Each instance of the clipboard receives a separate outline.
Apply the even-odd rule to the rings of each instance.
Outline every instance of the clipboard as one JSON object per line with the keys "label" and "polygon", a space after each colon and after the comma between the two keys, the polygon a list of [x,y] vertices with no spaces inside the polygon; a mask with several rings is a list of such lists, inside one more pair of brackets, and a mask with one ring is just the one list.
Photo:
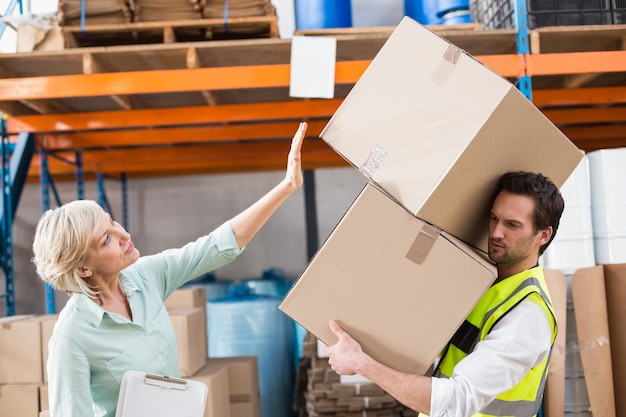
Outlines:
{"label": "clipboard", "polygon": [[174,378],[135,371],[127,371],[123,374],[115,417],[169,417],[173,416],[182,417],[203,417],[206,404],[208,390],[205,384],[196,381]]}

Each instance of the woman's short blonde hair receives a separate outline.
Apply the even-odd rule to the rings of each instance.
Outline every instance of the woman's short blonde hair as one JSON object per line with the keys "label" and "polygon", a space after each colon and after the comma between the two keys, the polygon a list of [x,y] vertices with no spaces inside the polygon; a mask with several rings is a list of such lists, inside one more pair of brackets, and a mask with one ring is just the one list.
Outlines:
{"label": "woman's short blonde hair", "polygon": [[97,291],[89,286],[87,282],[77,274],[77,269],[85,260],[89,246],[101,222],[104,211],[96,202],[89,200],[76,200],[45,212],[38,222],[33,242],[33,261],[36,267],[37,274],[46,282],[57,289],[70,293],[80,292],[92,297],[97,295]]}

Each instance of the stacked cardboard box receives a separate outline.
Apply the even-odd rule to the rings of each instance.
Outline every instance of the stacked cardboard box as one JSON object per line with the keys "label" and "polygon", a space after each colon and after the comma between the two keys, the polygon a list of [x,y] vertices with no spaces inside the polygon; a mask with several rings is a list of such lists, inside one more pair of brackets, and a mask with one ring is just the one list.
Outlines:
{"label": "stacked cardboard box", "polygon": [[321,133],[321,138],[368,178],[369,182],[296,282],[281,304],[281,309],[326,344],[335,344],[336,338],[327,325],[330,319],[338,320],[374,359],[403,371],[424,374],[495,277],[495,270],[485,256],[490,206],[498,178],[507,171],[522,170],[543,173],[561,187],[584,155],[513,85],[446,40],[409,18],[404,18]]}
{"label": "stacked cardboard box", "polygon": [[177,339],[181,377],[205,383],[208,388],[208,397],[204,417],[227,417],[231,415],[238,417],[259,417],[261,413],[257,357],[251,356],[240,356],[224,358],[208,358],[208,348],[206,306],[206,289],[201,287],[178,289],[165,301],[165,305],[171,317]]}
{"label": "stacked cardboard box", "polygon": [[18,315],[0,318],[0,415],[19,417],[37,417],[40,411],[47,408],[46,382],[47,378],[45,367],[47,359],[47,345],[56,316]]}
{"label": "stacked cardboard box", "polygon": [[270,0],[205,0],[202,9],[202,16],[205,18],[245,17],[262,16],[271,16],[276,15],[275,9]]}
{"label": "stacked cardboard box", "polygon": [[[209,389],[204,417],[260,417],[260,403],[257,358],[252,356],[212,359],[208,358],[206,314],[206,290],[202,288],[176,290],[165,302],[177,337],[181,377],[205,383]],[[45,414],[49,407],[48,399],[46,363],[48,356],[48,343],[57,319],[57,315],[19,315],[0,318],[0,416],[25,417],[36,417],[41,413]]]}
{"label": "stacked cardboard box", "polygon": [[417,413],[405,407],[378,386],[370,381],[361,378],[354,382],[348,381],[338,375],[329,367],[327,358],[320,357],[316,350],[316,338],[308,332],[303,347],[303,353],[298,372],[299,387],[296,391],[294,407],[298,416],[353,417],[415,417]]}
{"label": "stacked cardboard box", "polygon": [[133,4],[132,0],[61,0],[58,4],[58,10],[57,14],[60,26],[77,26],[81,25],[81,16],[84,16],[84,21],[86,25],[112,24],[128,23],[133,21]]}
{"label": "stacked cardboard box", "polygon": [[133,0],[135,7],[135,22],[159,21],[201,19],[202,17],[202,7],[205,0],[198,0],[194,1],[186,0]]}

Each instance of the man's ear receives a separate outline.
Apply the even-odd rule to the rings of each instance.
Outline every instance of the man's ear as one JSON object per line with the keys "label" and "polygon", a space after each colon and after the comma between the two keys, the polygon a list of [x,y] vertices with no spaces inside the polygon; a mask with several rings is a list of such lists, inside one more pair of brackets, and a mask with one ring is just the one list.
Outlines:
{"label": "man's ear", "polygon": [[93,272],[89,269],[82,266],[78,266],[80,267],[77,267],[77,272],[79,276],[83,278],[87,278],[91,277],[92,273]]}
{"label": "man's ear", "polygon": [[538,240],[539,246],[543,246],[545,244],[549,241],[553,234],[553,230],[552,226],[550,226],[545,229],[539,230],[538,236]]}

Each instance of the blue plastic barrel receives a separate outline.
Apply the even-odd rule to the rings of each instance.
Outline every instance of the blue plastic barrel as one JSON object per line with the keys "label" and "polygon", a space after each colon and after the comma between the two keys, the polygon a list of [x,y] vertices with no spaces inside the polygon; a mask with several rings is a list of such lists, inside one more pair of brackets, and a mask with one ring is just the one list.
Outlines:
{"label": "blue plastic barrel", "polygon": [[447,25],[456,25],[463,24],[472,23],[473,19],[470,10],[456,10],[447,13],[441,17],[442,24]]}
{"label": "blue plastic barrel", "polygon": [[436,25],[441,23],[440,19],[437,15],[438,8],[437,4],[438,4],[437,0],[404,0],[405,15],[412,18],[423,25]]}
{"label": "blue plastic barrel", "polygon": [[351,0],[295,0],[295,21],[297,30],[336,28],[341,28],[352,27],[352,17]]}
{"label": "blue plastic barrel", "polygon": [[451,12],[459,10],[469,10],[470,4],[469,0],[437,0],[437,16],[441,17]]}

